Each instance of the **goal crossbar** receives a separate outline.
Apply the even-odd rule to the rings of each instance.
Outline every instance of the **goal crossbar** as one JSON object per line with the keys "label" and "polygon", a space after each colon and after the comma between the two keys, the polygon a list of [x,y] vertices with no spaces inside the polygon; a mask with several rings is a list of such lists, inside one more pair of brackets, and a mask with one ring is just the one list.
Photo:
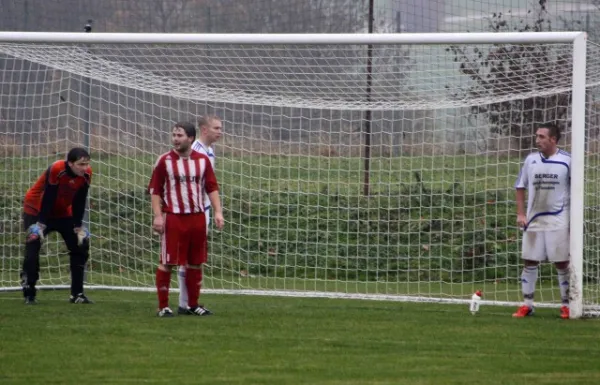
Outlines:
{"label": "goal crossbar", "polygon": [[322,44],[335,45],[352,45],[413,44],[493,44],[497,43],[516,44],[572,43],[581,36],[585,36],[585,32],[520,32],[478,33],[408,33],[404,34],[394,33],[384,33],[370,34],[366,33],[348,34],[179,34],[157,33],[103,33],[31,32],[0,32],[0,42],[13,43],[66,43],[89,44],[99,43],[106,44],[196,44],[219,45],[224,44],[249,45],[294,45],[303,44],[318,45]]}

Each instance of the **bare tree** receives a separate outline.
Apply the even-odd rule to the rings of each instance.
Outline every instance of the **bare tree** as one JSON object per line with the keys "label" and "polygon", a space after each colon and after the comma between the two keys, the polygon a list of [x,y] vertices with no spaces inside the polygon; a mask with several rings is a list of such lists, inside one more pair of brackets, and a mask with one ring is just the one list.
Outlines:
{"label": "bare tree", "polygon": [[[573,12],[569,13],[569,18],[562,15],[559,16],[559,20],[562,24],[564,30],[581,30],[587,32],[588,36],[591,41],[598,42],[600,38],[600,0],[592,0],[587,3],[582,5],[591,5],[596,8],[593,11],[588,8],[580,12],[575,13]],[[572,4],[573,10],[574,12],[580,4]]]}
{"label": "bare tree", "polygon": [[[571,69],[570,62],[571,54],[565,49],[551,45],[530,45],[498,44],[487,50],[474,46],[452,46],[446,50],[453,53],[461,74],[468,78],[468,85],[452,93],[456,98],[490,100],[490,104],[480,104],[470,108],[470,114],[476,119],[484,119],[490,127],[490,133],[495,136],[513,138],[518,150],[529,150],[532,145],[533,128],[536,123],[565,120],[572,95],[568,92],[551,94],[544,96],[533,96],[512,100],[509,95],[529,92],[533,92],[537,89],[548,89],[560,79],[569,79]],[[493,13],[489,19],[489,30],[498,32],[515,30],[521,32],[530,31],[539,32],[553,30],[546,8],[547,0],[539,0],[536,20],[532,23],[520,23],[513,26],[502,13]]]}

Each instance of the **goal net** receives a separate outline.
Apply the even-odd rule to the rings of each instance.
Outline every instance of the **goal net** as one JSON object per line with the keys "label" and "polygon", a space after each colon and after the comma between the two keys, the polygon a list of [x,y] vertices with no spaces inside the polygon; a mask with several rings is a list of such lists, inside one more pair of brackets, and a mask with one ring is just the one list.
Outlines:
{"label": "goal net", "polygon": [[[226,225],[223,231],[210,230],[209,259],[202,288],[215,292],[340,297],[417,301],[464,302],[479,288],[490,303],[515,305],[520,301],[521,233],[517,227],[513,186],[523,158],[534,149],[533,128],[541,122],[558,121],[566,134],[560,145],[568,151],[582,134],[585,114],[585,179],[573,184],[584,188],[586,213],[579,216],[579,228],[585,228],[583,242],[571,250],[579,250],[581,286],[576,288],[585,312],[595,312],[599,297],[600,203],[598,92],[598,47],[588,42],[587,88],[573,89],[573,41],[535,41],[507,34],[507,41],[442,36],[436,44],[409,36],[391,43],[385,35],[356,35],[356,41],[330,42],[282,36],[262,44],[258,37],[206,43],[196,35],[161,35],[163,40],[115,44],[93,34],[75,34],[71,43],[35,41],[41,34],[18,42],[0,33],[0,164],[1,256],[0,288],[16,289],[22,260],[24,234],[20,220],[23,194],[50,163],[63,158],[70,147],[83,146],[90,148],[94,175],[89,202],[89,227],[92,233],[91,256],[85,283],[91,287],[153,290],[159,245],[152,233],[150,204],[146,188],[155,158],[170,148],[170,132],[174,122],[214,113],[223,119],[224,136],[216,145],[216,169],[225,210]],[[46,241],[41,256],[41,287],[69,285],[68,256],[61,239],[55,234]],[[561,300],[553,266],[543,265],[536,295],[537,306],[558,306]]]}

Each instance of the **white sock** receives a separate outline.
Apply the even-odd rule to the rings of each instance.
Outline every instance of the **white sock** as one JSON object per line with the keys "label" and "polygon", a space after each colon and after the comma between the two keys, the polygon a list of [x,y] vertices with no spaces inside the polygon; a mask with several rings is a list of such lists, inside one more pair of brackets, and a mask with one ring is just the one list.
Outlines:
{"label": "white sock", "polygon": [[186,308],[187,308],[188,304],[188,294],[186,285],[185,281],[186,273],[186,269],[183,265],[179,267],[178,275],[179,289],[180,289],[179,296],[179,307]]}
{"label": "white sock", "polygon": [[534,295],[538,272],[538,266],[525,266],[523,269],[521,278],[522,290],[525,305],[533,308]]}
{"label": "white sock", "polygon": [[560,287],[561,301],[563,305],[569,305],[569,276],[570,272],[568,267],[565,269],[557,269],[559,286]]}

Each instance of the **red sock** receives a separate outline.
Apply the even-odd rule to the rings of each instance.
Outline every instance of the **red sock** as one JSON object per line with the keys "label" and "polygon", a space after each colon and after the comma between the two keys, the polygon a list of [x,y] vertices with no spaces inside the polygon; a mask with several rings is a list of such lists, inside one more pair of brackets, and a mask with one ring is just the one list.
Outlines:
{"label": "red sock", "polygon": [[198,300],[200,293],[200,287],[202,276],[202,269],[187,267],[185,282],[188,293],[188,306],[191,308],[198,306]]}
{"label": "red sock", "polygon": [[160,269],[157,269],[156,274],[156,285],[159,305],[159,309],[166,307],[168,307],[169,297],[169,290],[171,275],[171,271],[164,271]]}

